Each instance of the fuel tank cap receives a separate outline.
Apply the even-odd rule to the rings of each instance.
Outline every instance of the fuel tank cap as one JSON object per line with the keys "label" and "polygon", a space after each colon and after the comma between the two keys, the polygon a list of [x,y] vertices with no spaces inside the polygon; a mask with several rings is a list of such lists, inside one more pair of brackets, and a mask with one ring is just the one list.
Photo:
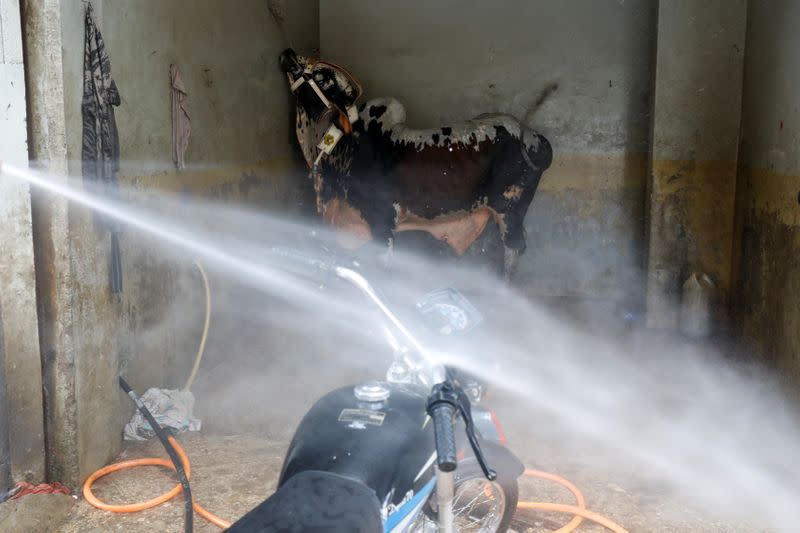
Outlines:
{"label": "fuel tank cap", "polygon": [[368,402],[379,402],[384,401],[390,397],[390,391],[388,387],[382,383],[377,381],[369,381],[354,387],[354,395],[358,400]]}

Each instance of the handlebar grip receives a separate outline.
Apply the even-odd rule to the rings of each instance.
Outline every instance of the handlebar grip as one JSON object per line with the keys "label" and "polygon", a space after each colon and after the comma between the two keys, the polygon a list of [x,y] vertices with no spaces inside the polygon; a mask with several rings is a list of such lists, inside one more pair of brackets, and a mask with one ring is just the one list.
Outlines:
{"label": "handlebar grip", "polygon": [[456,450],[456,444],[454,428],[454,418],[455,410],[453,406],[447,403],[441,403],[432,407],[431,416],[433,420],[435,441],[437,456],[437,463],[440,470],[444,472],[450,472],[455,470],[457,465]]}

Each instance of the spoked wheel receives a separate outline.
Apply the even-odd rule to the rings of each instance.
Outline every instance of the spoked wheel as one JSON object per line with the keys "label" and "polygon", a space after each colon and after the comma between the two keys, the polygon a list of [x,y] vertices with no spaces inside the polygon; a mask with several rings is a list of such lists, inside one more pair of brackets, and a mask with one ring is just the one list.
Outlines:
{"label": "spoked wheel", "polygon": [[[461,533],[503,533],[507,531],[516,509],[518,497],[517,479],[498,472],[498,477],[493,482],[486,479],[480,470],[466,466],[457,468],[456,475],[453,508],[455,530]],[[431,498],[429,507],[420,516],[410,530],[416,533],[432,533],[438,530],[435,496],[435,491]]]}
{"label": "spoked wheel", "polygon": [[456,488],[453,506],[454,522],[455,528],[460,532],[498,532],[506,506],[506,499],[505,492],[500,484],[486,479],[472,478],[461,483]]}

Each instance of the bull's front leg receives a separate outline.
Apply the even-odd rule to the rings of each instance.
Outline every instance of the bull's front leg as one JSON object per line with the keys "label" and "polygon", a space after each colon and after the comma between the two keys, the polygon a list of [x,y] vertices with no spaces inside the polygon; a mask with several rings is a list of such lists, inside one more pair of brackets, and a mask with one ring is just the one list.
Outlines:
{"label": "bull's front leg", "polygon": [[380,260],[381,264],[387,271],[390,267],[393,254],[394,240],[393,236],[387,238],[387,247],[385,252],[380,255]]}
{"label": "bull's front leg", "polygon": [[372,235],[373,241],[378,244],[379,248],[386,247],[379,257],[380,264],[387,270],[390,266],[393,253],[395,233],[397,225],[397,214],[394,208],[374,212],[369,215],[365,216],[370,227]]}
{"label": "bull's front leg", "polygon": [[505,283],[510,284],[518,269],[521,252],[517,249],[511,248],[506,245],[504,249],[503,278]]}
{"label": "bull's front leg", "polygon": [[524,214],[520,209],[515,209],[507,213],[499,214],[496,218],[501,233],[501,237],[504,247],[503,276],[504,281],[510,285],[518,269],[521,255],[526,250],[526,244],[525,231],[523,226]]}

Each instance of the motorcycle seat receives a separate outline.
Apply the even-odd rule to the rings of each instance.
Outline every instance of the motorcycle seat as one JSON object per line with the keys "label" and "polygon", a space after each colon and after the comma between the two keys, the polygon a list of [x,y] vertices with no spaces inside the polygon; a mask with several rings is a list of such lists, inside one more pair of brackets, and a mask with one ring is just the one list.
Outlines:
{"label": "motorcycle seat", "polygon": [[373,490],[360,482],[344,476],[328,472],[311,470],[297,473],[286,481],[275,493],[236,522],[227,531],[237,533],[377,533],[384,531],[380,511],[380,504]]}

